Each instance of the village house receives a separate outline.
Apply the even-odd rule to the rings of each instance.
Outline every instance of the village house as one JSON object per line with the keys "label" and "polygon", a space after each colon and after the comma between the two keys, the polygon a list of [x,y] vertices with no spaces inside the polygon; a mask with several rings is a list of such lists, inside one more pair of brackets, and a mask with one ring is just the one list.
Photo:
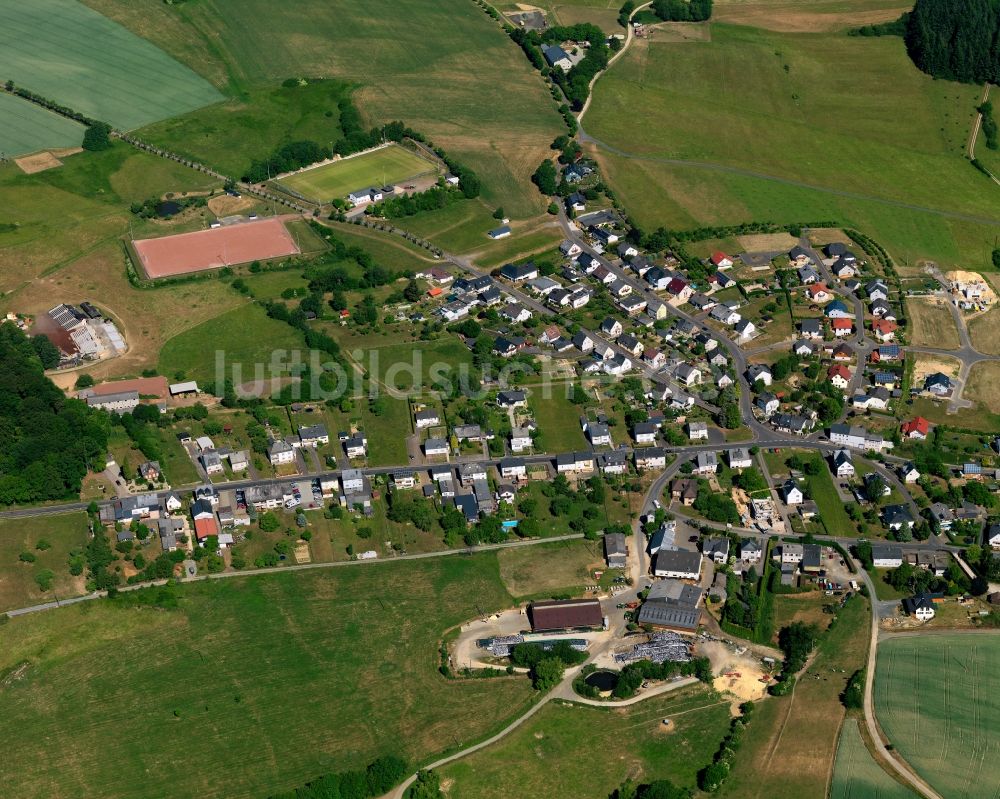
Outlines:
{"label": "village house", "polygon": [[697,453],[695,466],[693,472],[698,475],[706,476],[717,473],[718,468],[718,460],[717,453],[713,451],[706,452],[702,451]]}
{"label": "village house", "polygon": [[900,430],[902,435],[906,438],[924,440],[929,435],[930,423],[926,418],[919,416],[902,423]]}
{"label": "village house", "polygon": [[731,469],[739,469],[750,468],[752,465],[752,458],[747,448],[740,447],[729,450],[728,455],[728,462]]}
{"label": "village house", "polygon": [[598,468],[605,474],[624,474],[627,470],[627,454],[619,449],[609,453],[601,453],[597,455]]}
{"label": "village house", "polygon": [[572,452],[568,453],[562,453],[556,456],[556,467],[557,473],[568,474],[575,474],[592,471],[594,470],[594,458],[591,453],[583,452]]}
{"label": "village house", "polygon": [[666,467],[666,451],[661,448],[655,447],[649,447],[645,448],[637,448],[634,452],[634,459],[637,470],[642,471],[653,469],[661,469]]}
{"label": "village house", "polygon": [[709,436],[708,427],[707,423],[703,421],[697,421],[688,423],[688,434],[689,440],[708,440]]}
{"label": "village house", "polygon": [[364,433],[359,432],[350,436],[343,442],[345,450],[346,456],[350,459],[365,457],[367,453],[367,439]]}
{"label": "village house", "polygon": [[678,501],[685,506],[692,506],[697,498],[698,490],[698,486],[697,481],[689,478],[682,478],[673,481],[671,485],[671,496],[673,501]]}
{"label": "village house", "polygon": [[833,385],[840,389],[847,389],[851,380],[851,373],[849,369],[842,364],[834,364],[828,370],[828,377]]}
{"label": "village house", "polygon": [[506,480],[520,480],[525,478],[527,474],[525,461],[520,458],[505,458],[500,461],[499,466],[501,477]]}
{"label": "village house", "polygon": [[835,452],[832,458],[833,471],[839,479],[849,478],[855,476],[855,468],[851,453],[847,450],[842,449]]}
{"label": "village house", "polygon": [[702,558],[700,553],[684,550],[660,549],[654,557],[654,575],[658,577],[672,578],[680,580],[689,580],[696,581],[700,579]]}
{"label": "village house", "polygon": [[501,390],[497,396],[497,405],[502,408],[514,408],[527,406],[527,397],[525,391],[521,390]]}
{"label": "village house", "polygon": [[282,439],[271,440],[268,449],[268,455],[270,463],[275,466],[292,463],[295,461],[295,454],[294,447]]}

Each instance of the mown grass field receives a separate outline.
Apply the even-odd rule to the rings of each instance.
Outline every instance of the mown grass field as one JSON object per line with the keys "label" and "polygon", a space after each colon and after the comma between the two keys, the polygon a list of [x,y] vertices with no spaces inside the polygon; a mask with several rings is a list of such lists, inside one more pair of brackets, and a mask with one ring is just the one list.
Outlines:
{"label": "mown grass field", "polygon": [[910,765],[943,796],[965,799],[994,795],[1000,781],[1000,636],[984,633],[900,636],[888,639],[879,645],[874,692],[876,715],[889,740]]}
{"label": "mown grass field", "polygon": [[[8,519],[0,520],[0,611],[12,609],[83,593],[84,583],[83,577],[73,577],[69,572],[69,551],[82,548],[87,543],[87,523],[85,514],[79,512],[60,515],[13,520]],[[34,578],[45,569],[52,572],[51,590],[43,591]],[[32,553],[36,559],[32,564],[23,562],[18,558],[22,553]],[[47,548],[38,549],[39,542],[51,545]]]}
{"label": "mown grass field", "polygon": [[490,206],[503,205],[512,217],[531,217],[545,208],[542,200],[527,179],[548,152],[548,145],[563,129],[553,101],[523,55],[483,11],[465,0],[399,0],[383,11],[348,0],[303,0],[291,8],[260,0],[212,0],[179,6],[152,4],[140,6],[121,0],[88,0],[88,4],[144,36],[233,94],[276,84],[292,76],[322,76],[362,82],[354,98],[370,126],[400,118],[479,174]]}
{"label": "mown grass field", "polygon": [[[160,352],[159,371],[172,379],[182,372],[188,380],[215,381],[217,353],[221,352],[225,365],[225,374],[238,385],[255,381],[256,370],[260,370],[261,377],[270,387],[272,354],[283,349],[288,353],[297,350],[306,358],[304,341],[299,333],[288,324],[269,318],[259,305],[245,304],[191,328],[167,341]],[[287,374],[288,355],[277,365],[285,370],[278,377]]]}
{"label": "mown grass field", "polygon": [[796,799],[825,796],[837,750],[838,734],[845,712],[839,697],[852,673],[866,662],[870,628],[870,611],[867,599],[858,596],[839,611],[837,623],[822,636],[812,664],[800,679],[791,696],[773,697],[759,704],[742,747],[737,754],[732,772],[717,795],[736,799]]}
{"label": "mown grass field", "polygon": [[1000,362],[982,362],[972,366],[963,396],[966,399],[972,400],[991,414],[1000,414],[1000,392],[996,391],[1000,379]]}
{"label": "mown grass field", "polygon": [[501,578],[507,590],[516,598],[547,592],[554,594],[580,594],[586,584],[593,584],[593,577],[589,570],[591,566],[604,567],[601,542],[581,541],[557,542],[530,547],[505,549],[498,553]]}
{"label": "mown grass field", "polygon": [[[707,765],[729,725],[729,703],[700,685],[619,709],[613,710],[566,703],[550,703],[524,725],[498,743],[441,769],[442,781],[452,782],[447,793],[451,799],[507,799],[511,797],[544,796],[559,799],[607,796],[627,778],[642,782],[668,778],[677,786],[694,787],[697,770]],[[662,733],[662,718],[674,719],[675,731]]]}
{"label": "mown grass field", "polygon": [[968,322],[968,328],[971,341],[974,347],[981,352],[988,354],[1000,354],[1000,308],[995,307]]}
{"label": "mown grass field", "polygon": [[[977,97],[975,88],[930,79],[913,68],[898,37],[865,38],[834,34],[781,34],[740,26],[711,24],[711,42],[639,43],[595,86],[594,102],[585,120],[586,130],[597,138],[638,158],[600,154],[607,175],[642,227],[729,223],[750,218],[779,221],[837,219],[859,226],[884,244],[901,263],[928,256],[949,264],[965,259],[981,265],[985,243],[993,241],[996,225],[879,202],[884,200],[1000,221],[1000,200],[962,156]],[[649,125],[629,124],[633,109],[641,109]],[[902,116],[909,120],[903,131],[889,120]],[[712,164],[748,172],[720,172]],[[692,163],[657,162],[665,157]],[[893,92],[882,90],[889,75]]]}
{"label": "mown grass field", "polygon": [[[526,678],[451,683],[437,672],[438,637],[450,626],[511,603],[499,579],[495,556],[485,555],[217,581],[177,589],[181,607],[174,611],[123,609],[102,601],[17,619],[5,625],[0,674],[27,661],[27,671],[0,691],[0,727],[9,750],[0,766],[5,796],[28,799],[57,796],[127,797],[171,794],[223,799],[256,799],[295,787],[327,771],[362,767],[378,754],[395,753],[415,764],[445,749],[465,745],[527,708],[531,689]],[[193,741],[211,758],[199,766],[163,751]],[[397,580],[406,590],[386,593],[386,582]],[[32,762],[45,764],[44,768],[24,768]]]}
{"label": "mown grass field", "polygon": [[420,175],[435,171],[435,165],[426,159],[401,146],[393,145],[380,150],[352,157],[336,162],[304,171],[281,179],[279,183],[306,197],[323,202],[344,197],[350,192],[370,186],[386,186],[395,184]]}
{"label": "mown grass field", "polygon": [[920,346],[927,346],[944,349],[957,349],[960,345],[959,335],[950,311],[943,300],[932,298],[923,299],[910,297],[905,303],[911,326],[911,343]]}
{"label": "mown grass field", "polygon": [[845,720],[837,750],[834,772],[829,794],[830,799],[911,799],[917,795],[896,781],[877,763],[864,745],[857,719],[851,718]]}
{"label": "mown grass field", "polygon": [[43,149],[77,147],[82,142],[84,127],[78,123],[48,111],[32,103],[3,92],[0,96],[0,152],[9,157],[35,152]]}
{"label": "mown grass field", "polygon": [[221,100],[221,95],[211,84],[152,44],[74,0],[34,0],[30,3],[6,3],[0,10],[0,47],[4,52],[5,75],[18,85],[118,128],[131,129]]}
{"label": "mown grass field", "polygon": [[834,31],[897,19],[902,12],[911,10],[896,0],[720,0],[713,8],[713,20],[751,26],[780,32],[799,33]]}

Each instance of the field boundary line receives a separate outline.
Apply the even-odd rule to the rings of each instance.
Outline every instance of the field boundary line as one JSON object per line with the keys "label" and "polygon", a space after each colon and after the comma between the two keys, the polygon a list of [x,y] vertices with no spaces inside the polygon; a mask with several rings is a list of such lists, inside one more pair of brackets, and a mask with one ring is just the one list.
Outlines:
{"label": "field boundary line", "polygon": [[[182,585],[211,580],[279,574],[353,566],[367,566],[451,556],[469,556],[481,553],[562,541],[584,539],[584,533],[573,533],[560,536],[519,540],[495,544],[489,544],[408,555],[404,555],[383,559],[336,561],[300,564],[243,571],[199,574],[193,577],[179,580],[162,579],[132,584],[118,588],[119,592],[133,591],[155,586],[163,586],[171,582]],[[2,616],[13,617],[106,597],[107,591],[97,591],[92,593],[22,608],[3,611]]]}

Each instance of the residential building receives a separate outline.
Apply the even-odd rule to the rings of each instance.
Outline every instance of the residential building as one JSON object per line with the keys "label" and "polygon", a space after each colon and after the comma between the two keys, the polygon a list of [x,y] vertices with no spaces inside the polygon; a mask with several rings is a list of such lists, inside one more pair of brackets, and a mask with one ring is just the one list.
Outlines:
{"label": "residential building", "polygon": [[625,452],[618,450],[607,453],[601,453],[597,455],[598,466],[602,473],[607,474],[624,474],[627,470],[627,456]]}
{"label": "residential building", "polygon": [[503,266],[500,271],[500,276],[514,284],[522,283],[536,279],[539,275],[537,268],[531,261],[523,264],[517,264],[509,263]]}
{"label": "residential building", "polygon": [[294,447],[283,439],[275,439],[270,442],[268,449],[268,455],[270,463],[275,466],[292,463],[295,461],[295,454]]}
{"label": "residential building", "polygon": [[700,579],[701,569],[701,555],[697,552],[682,550],[661,549],[655,554],[653,571],[655,576],[696,581]]}
{"label": "residential building", "polygon": [[929,435],[930,423],[926,418],[918,416],[903,423],[900,429],[903,436],[907,438],[923,440]]}
{"label": "residential building", "polygon": [[425,457],[447,457],[450,453],[450,448],[447,440],[439,438],[428,438],[423,445]]}
{"label": "residential building", "polygon": [[795,505],[804,502],[804,496],[796,481],[790,478],[782,485],[781,489],[782,497],[787,505]]}
{"label": "residential building", "polygon": [[752,465],[752,458],[748,449],[740,447],[732,449],[728,451],[728,461],[730,468],[735,469],[750,468]]}
{"label": "residential building", "polygon": [[499,465],[501,477],[506,480],[519,480],[526,478],[526,465],[523,459],[517,458],[505,458],[501,460]]}
{"label": "residential building", "polygon": [[902,602],[903,609],[906,614],[914,617],[920,621],[928,621],[934,618],[935,614],[935,598],[941,598],[940,594],[936,595],[930,594],[920,594],[912,597],[905,598]]}
{"label": "residential building", "polygon": [[614,533],[604,535],[604,544],[606,561],[609,568],[624,569],[627,567],[627,559],[628,551],[625,534],[620,533]]}
{"label": "residential building", "polygon": [[511,450],[516,453],[522,452],[532,447],[533,442],[530,429],[525,427],[513,427],[511,433]]}
{"label": "residential building", "polygon": [[723,565],[728,562],[730,550],[730,539],[725,537],[707,539],[704,543],[703,550],[703,555],[717,564]]}
{"label": "residential building", "polygon": [[696,480],[688,478],[682,478],[673,481],[671,485],[671,496],[673,501],[679,501],[685,506],[692,506],[697,498],[698,492],[698,485]]}
{"label": "residential building", "polygon": [[440,425],[441,421],[440,415],[438,411],[434,409],[425,409],[414,412],[414,418],[415,428],[419,430]]}
{"label": "residential building", "polygon": [[636,467],[639,471],[643,471],[653,469],[661,469],[666,467],[666,458],[667,454],[664,449],[656,447],[647,447],[634,449],[634,458]]}
{"label": "residential building", "polygon": [[323,424],[315,424],[317,425],[303,426],[299,427],[298,433],[301,446],[307,446],[315,448],[321,445],[329,444],[330,439],[329,434],[326,428]]}
{"label": "residential building", "polygon": [[833,467],[834,472],[839,479],[849,478],[855,476],[855,466],[854,466],[851,453],[846,448],[835,452],[832,459]]}
{"label": "residential building", "polygon": [[349,459],[361,458],[366,456],[367,452],[367,439],[365,434],[360,431],[347,437],[343,442],[346,454]]}
{"label": "residential building", "polygon": [[699,451],[696,456],[696,465],[694,469],[694,473],[700,475],[716,474],[718,467],[718,462],[717,453],[713,451]]}

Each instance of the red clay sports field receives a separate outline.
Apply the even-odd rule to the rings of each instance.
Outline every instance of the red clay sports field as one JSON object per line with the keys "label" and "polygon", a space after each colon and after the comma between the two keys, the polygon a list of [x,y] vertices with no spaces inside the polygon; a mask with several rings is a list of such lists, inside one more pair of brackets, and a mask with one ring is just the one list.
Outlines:
{"label": "red clay sports field", "polygon": [[299,249],[283,222],[295,216],[283,216],[258,219],[195,232],[135,241],[133,245],[149,278],[161,278],[260,260],[266,260],[300,253]]}

